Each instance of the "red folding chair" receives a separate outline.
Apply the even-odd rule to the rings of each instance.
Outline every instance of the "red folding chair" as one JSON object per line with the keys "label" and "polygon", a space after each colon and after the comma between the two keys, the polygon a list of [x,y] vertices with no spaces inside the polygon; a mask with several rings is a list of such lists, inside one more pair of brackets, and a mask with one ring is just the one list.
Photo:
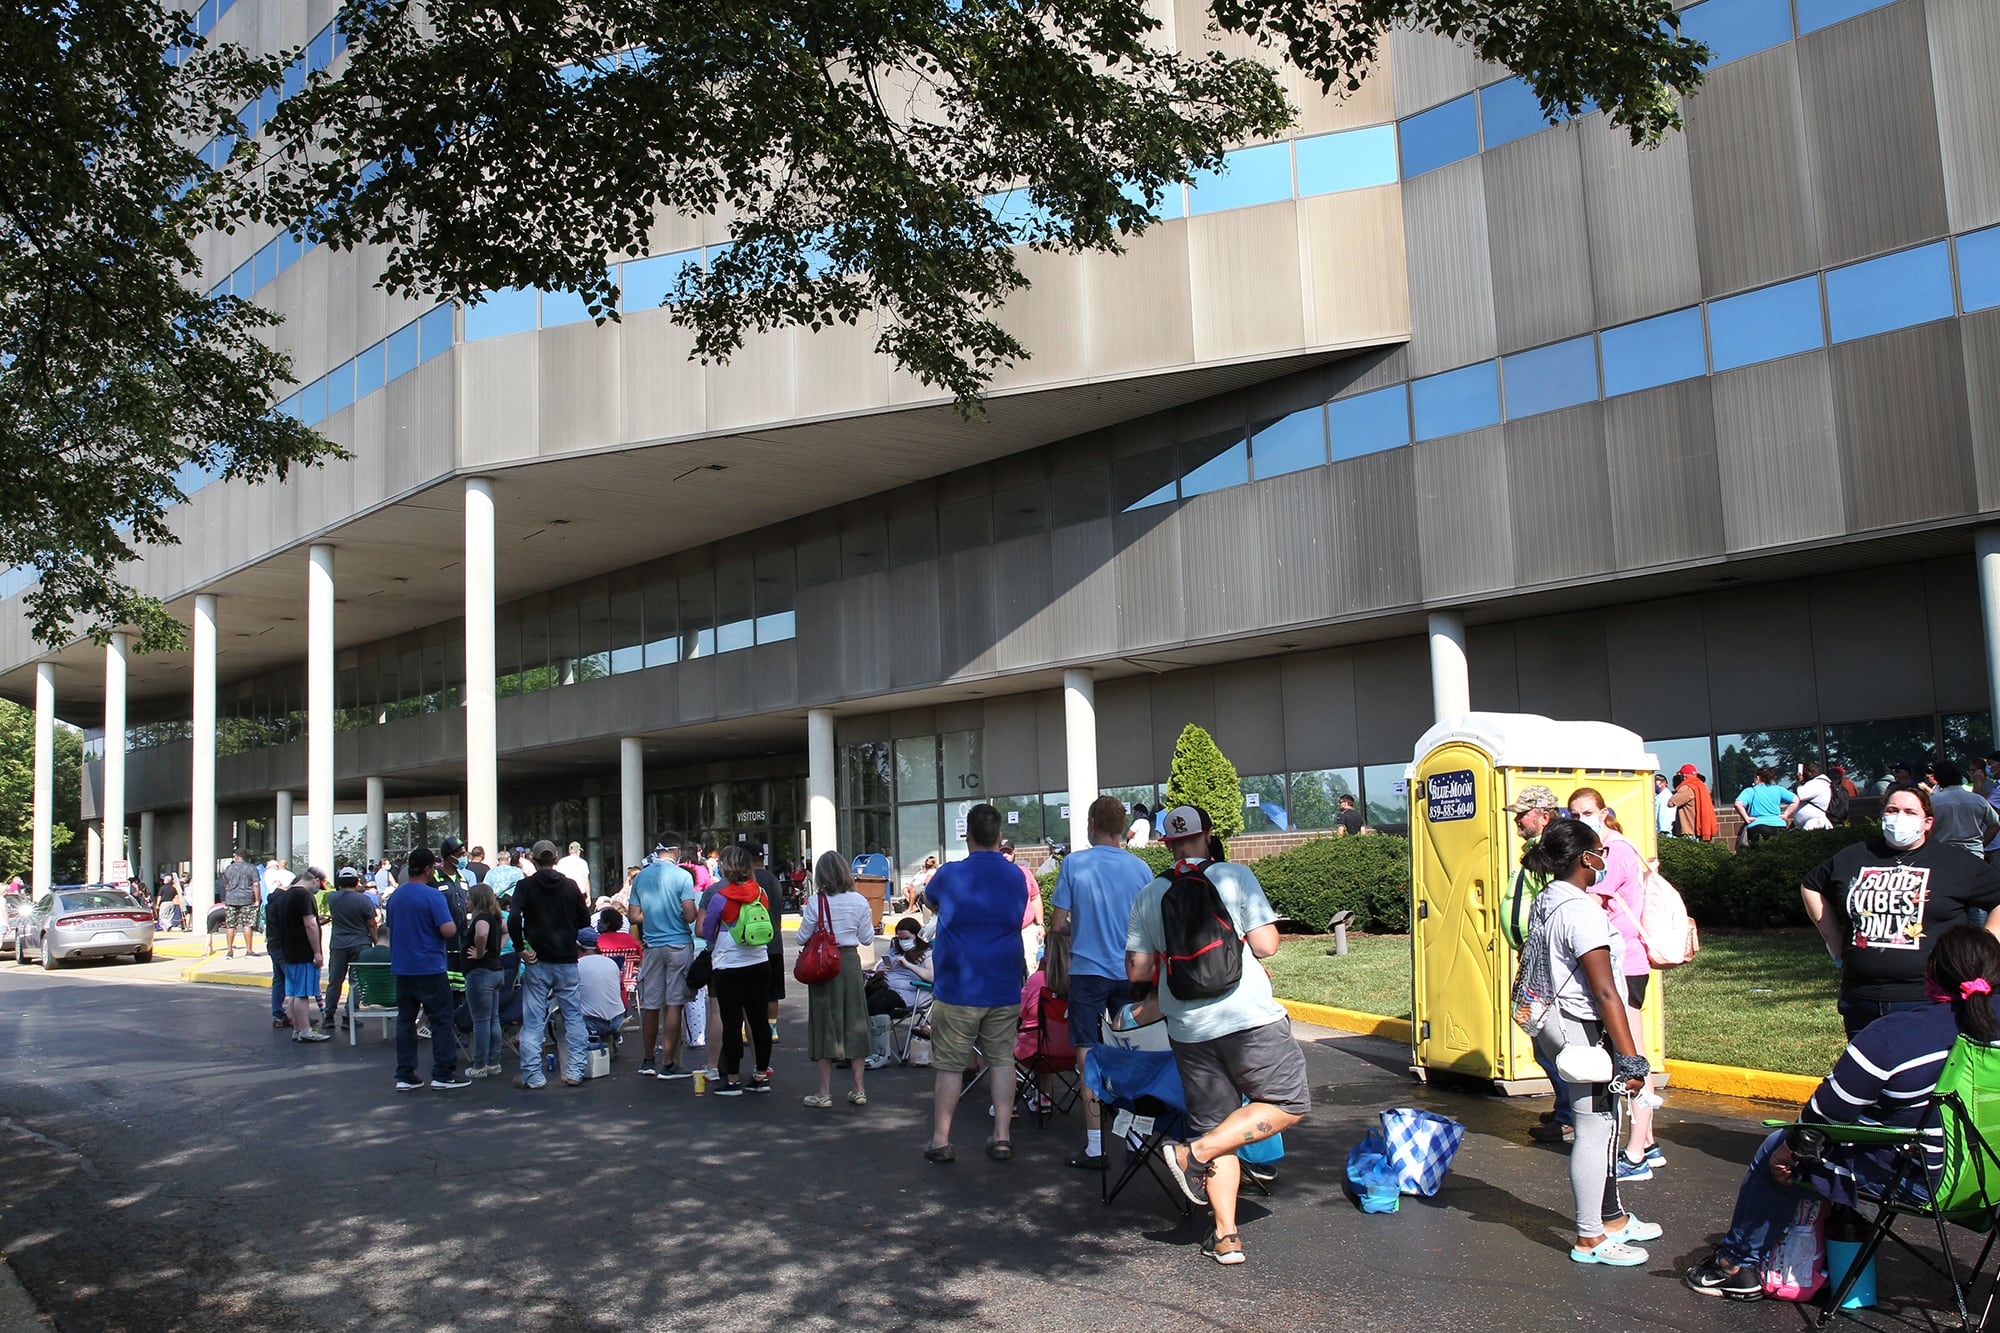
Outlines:
{"label": "red folding chair", "polygon": [[621,981],[628,1011],[636,1008],[636,993],[642,956],[641,951],[626,949],[617,949],[604,952],[605,956],[613,958],[619,962],[622,974]]}
{"label": "red folding chair", "polygon": [[1071,1041],[1067,1018],[1067,1000],[1042,987],[1032,1018],[1024,1013],[1015,1045],[1016,1095],[1019,1112],[1042,1128],[1056,1112],[1068,1114],[1080,1099],[1080,1077],[1077,1052]]}

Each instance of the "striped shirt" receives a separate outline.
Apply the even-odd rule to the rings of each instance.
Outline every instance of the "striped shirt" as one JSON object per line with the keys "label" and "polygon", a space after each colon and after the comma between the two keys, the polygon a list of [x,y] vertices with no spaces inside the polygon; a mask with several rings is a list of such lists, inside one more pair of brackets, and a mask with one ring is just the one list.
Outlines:
{"label": "striped shirt", "polygon": [[[1801,1120],[1849,1124],[1921,1128],[1926,1138],[1927,1166],[1933,1180],[1943,1165],[1943,1132],[1929,1102],[1952,1045],[1959,1035],[1951,1005],[1939,1003],[1918,1011],[1894,1012],[1876,1020],[1856,1035],[1808,1102]],[[1855,1172],[1828,1153],[1827,1167],[1837,1175],[1853,1179]],[[1862,1154],[1885,1162],[1888,1152]]]}

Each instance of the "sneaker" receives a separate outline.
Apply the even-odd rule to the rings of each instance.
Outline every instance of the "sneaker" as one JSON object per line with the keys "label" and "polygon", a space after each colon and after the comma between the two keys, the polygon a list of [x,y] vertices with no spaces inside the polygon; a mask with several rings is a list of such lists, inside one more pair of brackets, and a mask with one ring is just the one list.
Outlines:
{"label": "sneaker", "polygon": [[1607,1235],[1620,1241],[1638,1244],[1659,1239],[1663,1234],[1663,1229],[1659,1224],[1642,1220],[1637,1215],[1627,1212],[1625,1225],[1621,1228],[1607,1231]]}
{"label": "sneaker", "polygon": [[749,1080],[746,1089],[750,1093],[770,1093],[772,1089],[772,1078],[767,1074],[761,1074]]}
{"label": "sneaker", "polygon": [[1528,1132],[1530,1139],[1536,1142],[1554,1145],[1565,1145],[1574,1143],[1574,1131],[1572,1126],[1551,1122],[1531,1126]]}
{"label": "sneaker", "polygon": [[682,1067],[675,1063],[670,1063],[659,1068],[656,1076],[663,1080],[690,1079],[693,1075],[693,1071]]}
{"label": "sneaker", "polygon": [[1192,1157],[1191,1145],[1184,1143],[1168,1144],[1164,1157],[1167,1166],[1186,1197],[1196,1204],[1207,1204],[1206,1182],[1209,1171],[1207,1165],[1199,1163]]}
{"label": "sneaker", "polygon": [[1684,1277],[1685,1284],[1696,1293],[1743,1301],[1763,1299],[1762,1279],[1751,1265],[1743,1265],[1732,1273],[1724,1268],[1719,1253],[1712,1253],[1710,1257],[1687,1271]]}
{"label": "sneaker", "polygon": [[486,1074],[490,1077],[499,1077],[503,1075],[503,1068],[499,1063],[495,1063],[486,1067]]}
{"label": "sneaker", "polygon": [[1246,1259],[1240,1237],[1233,1233],[1227,1236],[1218,1236],[1212,1231],[1204,1241],[1202,1248],[1203,1255],[1211,1258],[1220,1264],[1230,1266],[1242,1264]]}
{"label": "sneaker", "polygon": [[1606,1238],[1591,1248],[1573,1247],[1569,1254],[1572,1260],[1580,1263],[1627,1267],[1643,1265],[1648,1261],[1648,1254],[1645,1250],[1618,1240]]}
{"label": "sneaker", "polygon": [[1239,1158],[1240,1169],[1244,1175],[1262,1184],[1267,1185],[1274,1183],[1278,1177],[1275,1162],[1254,1162]]}
{"label": "sneaker", "polygon": [[1645,1155],[1645,1160],[1649,1166],[1656,1168],[1666,1166],[1666,1158],[1658,1143],[1656,1142],[1648,1146]]}
{"label": "sneaker", "polygon": [[864,1069],[871,1071],[881,1069],[893,1063],[890,1057],[870,1054],[863,1062]]}
{"label": "sneaker", "polygon": [[312,1043],[327,1042],[333,1040],[332,1034],[321,1030],[308,1029],[305,1033],[294,1034],[293,1041],[304,1043]]}
{"label": "sneaker", "polygon": [[488,1076],[489,1072],[486,1066],[473,1066],[468,1068],[463,1072],[467,1078],[483,1078]]}
{"label": "sneaker", "polygon": [[741,1097],[744,1093],[744,1089],[741,1083],[725,1083],[713,1089],[714,1095],[722,1097]]}
{"label": "sneaker", "polygon": [[394,1086],[397,1092],[406,1092],[420,1090],[428,1085],[423,1081],[408,1081],[399,1079]]}
{"label": "sneaker", "polygon": [[1653,1174],[1651,1164],[1644,1159],[1634,1163],[1621,1152],[1617,1157],[1616,1170],[1616,1181],[1620,1184],[1650,1180]]}
{"label": "sneaker", "polygon": [[653,1062],[649,1058],[640,1068],[638,1072],[639,1076],[649,1078],[658,1076],[658,1072]]}
{"label": "sneaker", "polygon": [[821,1109],[826,1109],[833,1106],[833,1098],[829,1095],[815,1093],[805,1095],[802,1099],[802,1104],[808,1108]]}
{"label": "sneaker", "polygon": [[469,1080],[461,1075],[454,1074],[443,1078],[433,1078],[430,1085],[433,1089],[444,1090],[460,1089],[471,1086]]}

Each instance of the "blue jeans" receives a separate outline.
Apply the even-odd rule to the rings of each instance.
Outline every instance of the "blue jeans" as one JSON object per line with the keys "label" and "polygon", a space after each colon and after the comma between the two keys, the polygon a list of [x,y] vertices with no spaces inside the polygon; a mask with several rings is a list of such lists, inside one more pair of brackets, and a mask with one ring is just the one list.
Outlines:
{"label": "blue jeans", "polygon": [[1837,1002],[1837,1009],[1843,1021],[1846,1034],[1850,1039],[1877,1019],[1890,1013],[1926,1010],[1931,1002],[1925,1000],[1909,1001],[1877,1001],[1854,999],[1842,993]]}
{"label": "blue jeans", "polygon": [[604,1045],[615,1050],[615,1043],[612,1039],[621,1031],[624,1025],[624,1016],[614,1019],[602,1019],[594,1016],[586,1015],[585,1020],[588,1036],[592,1039],[601,1039]]}
{"label": "blue jeans", "polygon": [[542,1053],[548,1017],[553,1004],[563,1017],[568,1055],[566,1077],[581,1082],[587,1071],[586,1026],[579,997],[577,964],[535,963],[523,967],[523,1022],[519,1037],[522,1078],[534,1087],[546,1083]]}
{"label": "blue jeans", "polygon": [[401,1082],[414,1082],[416,1078],[418,1014],[420,1010],[428,1017],[431,1034],[434,1079],[449,1079],[455,1074],[457,1047],[454,1018],[455,1003],[447,976],[442,972],[424,975],[396,975],[398,1013],[396,1033],[397,1079]]}
{"label": "blue jeans", "polygon": [[[1782,1186],[1770,1176],[1767,1164],[1771,1154],[1785,1142],[1787,1131],[1781,1128],[1768,1135],[1751,1162],[1739,1191],[1729,1229],[1717,1249],[1732,1265],[1758,1265],[1778,1243],[1801,1201],[1831,1194],[1832,1178],[1825,1170],[1810,1173],[1805,1184]],[[1886,1191],[1894,1176],[1874,1157],[1830,1143],[1825,1151],[1829,1160],[1839,1160],[1863,1186]],[[1851,1201],[1852,1191],[1843,1181],[1837,1197]]]}
{"label": "blue jeans", "polygon": [[466,972],[466,996],[472,1019],[471,1066],[476,1069],[498,1067],[501,1063],[502,1044],[501,1027],[498,1016],[499,996],[503,975],[499,969],[473,968]]}

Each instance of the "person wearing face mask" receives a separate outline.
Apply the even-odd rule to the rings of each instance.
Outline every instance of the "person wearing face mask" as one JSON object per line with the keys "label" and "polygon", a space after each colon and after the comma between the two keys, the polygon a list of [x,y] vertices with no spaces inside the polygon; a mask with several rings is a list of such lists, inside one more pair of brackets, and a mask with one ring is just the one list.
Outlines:
{"label": "person wearing face mask", "polygon": [[[1803,904],[1841,974],[1838,1008],[1850,1038],[1883,1015],[1925,1008],[1924,971],[1934,939],[1951,927],[1969,921],[1974,910],[1990,912],[2000,904],[2000,870],[1958,847],[1934,839],[1931,797],[1917,786],[1892,787],[1884,801],[1881,838],[1847,847],[1807,874],[1800,890]],[[1986,929],[2000,938],[2000,914],[1986,917]]]}
{"label": "person wearing face mask", "polygon": [[921,921],[908,915],[895,924],[893,940],[871,976],[868,1004],[872,1052],[864,1063],[867,1069],[877,1069],[892,1063],[889,1038],[894,1021],[914,1009],[935,975],[930,943],[921,936]]}

